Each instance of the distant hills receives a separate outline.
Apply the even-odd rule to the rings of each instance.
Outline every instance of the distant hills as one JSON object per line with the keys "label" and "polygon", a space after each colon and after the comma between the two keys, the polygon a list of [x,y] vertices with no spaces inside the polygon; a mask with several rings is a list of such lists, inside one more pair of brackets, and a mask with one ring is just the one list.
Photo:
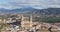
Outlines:
{"label": "distant hills", "polygon": [[47,15],[54,14],[55,15],[60,14],[60,8],[49,8],[45,9],[42,9],[35,12],[37,14],[43,14]]}
{"label": "distant hills", "polygon": [[37,10],[31,7],[28,7],[24,8],[19,8],[10,10],[2,8],[0,9],[0,13],[26,13],[31,12],[36,10],[37,12]]}
{"label": "distant hills", "polygon": [[2,8],[0,8],[0,13],[25,13],[36,14],[44,14],[48,15],[53,14],[55,15],[60,14],[60,8],[53,8],[41,9],[36,9],[31,7],[28,7],[24,8],[19,8],[10,10]]}

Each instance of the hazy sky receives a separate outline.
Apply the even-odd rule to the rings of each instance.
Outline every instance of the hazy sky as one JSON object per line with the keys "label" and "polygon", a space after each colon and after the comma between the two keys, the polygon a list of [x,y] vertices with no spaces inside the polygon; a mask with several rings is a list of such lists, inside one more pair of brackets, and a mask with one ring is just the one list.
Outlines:
{"label": "hazy sky", "polygon": [[0,0],[0,8],[12,9],[17,8],[28,7],[39,8],[39,9],[42,8],[47,8],[51,7],[60,8],[60,0]]}

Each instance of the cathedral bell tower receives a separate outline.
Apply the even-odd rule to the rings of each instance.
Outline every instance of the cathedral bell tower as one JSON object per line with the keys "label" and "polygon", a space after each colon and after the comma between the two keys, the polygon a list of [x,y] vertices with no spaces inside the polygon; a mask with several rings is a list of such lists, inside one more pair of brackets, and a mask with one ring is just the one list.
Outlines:
{"label": "cathedral bell tower", "polygon": [[22,15],[21,20],[21,27],[25,27],[23,28],[27,29],[32,27],[32,16],[30,16],[24,15],[26,16]]}

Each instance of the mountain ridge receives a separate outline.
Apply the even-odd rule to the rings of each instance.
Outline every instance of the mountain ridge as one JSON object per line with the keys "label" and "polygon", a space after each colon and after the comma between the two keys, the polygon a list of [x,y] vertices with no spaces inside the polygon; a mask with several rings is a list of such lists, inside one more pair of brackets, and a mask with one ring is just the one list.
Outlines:
{"label": "mountain ridge", "polygon": [[0,13],[22,13],[33,14],[43,14],[47,15],[54,14],[55,15],[60,14],[60,8],[52,8],[40,9],[36,9],[31,7],[28,7],[24,8],[19,8],[10,10],[2,8],[0,9]]}

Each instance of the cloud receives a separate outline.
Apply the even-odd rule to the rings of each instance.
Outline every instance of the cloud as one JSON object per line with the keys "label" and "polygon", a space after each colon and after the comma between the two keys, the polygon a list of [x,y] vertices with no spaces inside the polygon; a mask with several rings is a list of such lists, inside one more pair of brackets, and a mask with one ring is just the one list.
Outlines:
{"label": "cloud", "polygon": [[60,0],[10,0],[5,3],[0,3],[0,7],[6,8],[9,9],[19,8],[26,7],[30,7],[28,6],[35,8],[41,8],[39,9],[43,8],[47,8],[51,7],[60,8]]}

